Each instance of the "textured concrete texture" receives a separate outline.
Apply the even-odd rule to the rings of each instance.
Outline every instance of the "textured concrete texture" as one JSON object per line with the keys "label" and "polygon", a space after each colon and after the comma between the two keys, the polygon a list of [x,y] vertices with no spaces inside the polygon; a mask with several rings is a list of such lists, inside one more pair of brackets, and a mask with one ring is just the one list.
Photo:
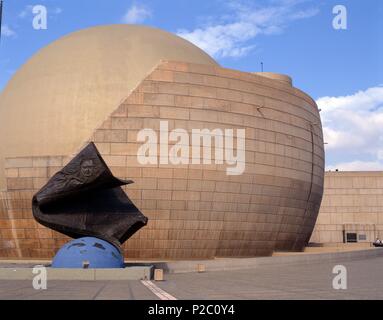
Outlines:
{"label": "textured concrete texture", "polygon": [[49,281],[47,290],[40,291],[33,289],[31,281],[26,281],[0,280],[0,299],[3,300],[158,300],[158,298],[139,281],[78,281]]}
{"label": "textured concrete texture", "polygon": [[383,172],[326,172],[324,183],[324,195],[317,222],[313,233],[310,242],[329,246],[330,245],[336,246],[343,245],[345,238],[345,233],[357,233],[358,244],[349,243],[350,246],[361,245],[370,245],[378,236],[381,240],[383,237]]}
{"label": "textured concrete texture", "polygon": [[[335,261],[321,261],[309,264],[285,264],[281,263],[273,265],[268,264],[260,265],[253,269],[249,269],[198,273],[166,274],[165,281],[155,282],[155,284],[167,293],[180,300],[187,299],[300,299],[383,299],[383,277],[381,277],[381,266],[383,262],[383,256],[352,260],[342,259]],[[0,299],[31,299],[35,300],[46,299],[54,300],[77,299],[101,299],[156,300],[159,298],[139,281],[48,281],[47,290],[38,291],[33,289],[31,281],[22,281],[0,280]],[[333,269],[335,265],[343,265],[347,271],[347,290],[335,290],[332,285],[335,275]]]}
{"label": "textured concrete texture", "polygon": [[[158,283],[159,287],[179,299],[286,299],[328,299],[332,300],[355,299],[383,299],[383,277],[381,277],[381,266],[383,262],[383,257],[349,261],[321,262],[311,264],[291,265],[280,264],[259,266],[255,269],[218,272],[175,274],[171,274],[166,277],[167,281]],[[333,280],[336,275],[332,273],[334,266],[340,264],[347,268],[347,290],[334,290],[332,284]]]}
{"label": "textured concrete texture", "polygon": [[[287,83],[258,75],[210,66],[180,62],[162,61],[111,115],[94,132],[89,141],[94,141],[116,177],[132,179],[136,182],[124,189],[136,205],[149,219],[148,225],[133,236],[124,247],[127,259],[187,259],[237,256],[242,257],[269,255],[275,250],[302,250],[311,235],[319,209],[323,187],[324,161],[322,131],[317,106],[310,97]],[[0,257],[18,257],[51,258],[59,247],[69,240],[65,237],[40,226],[33,220],[31,212],[31,199],[33,194],[58,170],[69,160],[70,155],[57,156],[12,158],[6,161],[7,191],[0,194],[0,228],[2,236],[0,240]],[[215,164],[163,165],[141,165],[137,160],[138,149],[137,134],[143,128],[150,128],[159,134],[160,120],[169,122],[169,131],[180,127],[186,130],[199,129],[246,129],[246,165],[243,175],[227,175],[227,166]]]}
{"label": "textured concrete texture", "polygon": [[4,161],[6,157],[60,155],[71,155],[92,133],[95,128],[124,100],[158,63],[162,59],[177,60],[214,66],[218,64],[203,51],[189,42],[170,33],[150,27],[123,24],[94,27],[72,33],[54,42],[41,50],[16,72],[0,95],[0,191],[4,186]]}
{"label": "textured concrete texture", "polygon": [[[152,279],[153,275],[153,266],[132,266],[122,269],[57,269],[47,268],[47,276],[48,280],[71,280],[69,281],[78,280],[86,281],[111,280],[139,280]],[[32,280],[35,275],[33,272],[33,267],[17,266],[2,266],[0,263],[0,280]]]}
{"label": "textured concrete texture", "polygon": [[294,253],[277,255],[270,257],[244,258],[225,258],[209,260],[178,261],[159,263],[154,263],[155,267],[163,269],[167,273],[189,273],[198,272],[198,266],[203,264],[205,271],[219,271],[234,270],[255,269],[260,266],[293,265],[311,265],[315,263],[333,263],[364,259],[369,259],[379,257],[383,257],[383,249],[379,248],[372,248],[368,250],[363,250],[340,252],[314,253],[310,254],[305,253],[299,254]]}
{"label": "textured concrete texture", "polygon": [[[47,268],[48,276],[49,280],[138,280],[153,279],[154,269],[158,269],[162,273],[168,274],[175,273],[191,273],[250,269],[254,270],[260,266],[293,265],[311,265],[315,263],[333,263],[357,260],[365,260],[379,257],[383,257],[383,249],[379,248],[372,248],[368,249],[341,252],[309,253],[275,253],[273,257],[241,258],[220,258],[209,260],[193,260],[179,261],[153,262],[145,264],[130,264],[124,269],[57,269]],[[32,268],[36,265],[29,261],[20,261],[16,263],[4,260],[0,262],[0,279],[7,279],[20,280],[33,278]],[[42,265],[50,266],[49,262]]]}
{"label": "textured concrete texture", "polygon": [[[323,253],[338,252],[353,251],[369,249],[374,248],[374,247],[372,243],[341,243],[339,244],[320,244],[320,246],[309,246],[305,248],[304,253]],[[282,254],[290,254],[285,252]]]}
{"label": "textured concrete texture", "polygon": [[[109,28],[103,27],[77,33],[57,41],[35,57],[17,74],[3,94],[0,101],[3,110],[7,97],[23,97],[32,90],[25,73],[34,66],[42,65],[54,77],[48,82],[62,93],[52,96],[56,102],[34,99],[30,112],[38,117],[43,110],[44,121],[32,121],[33,117],[12,108],[0,116],[15,130],[0,134],[0,138],[9,137],[12,149],[3,144],[5,163],[6,189],[0,193],[0,257],[15,258],[50,258],[69,239],[39,225],[32,219],[31,202],[33,194],[78,151],[91,140],[95,142],[106,162],[117,177],[132,179],[135,183],[124,188],[134,203],[149,219],[148,225],[133,236],[124,247],[126,257],[130,259],[203,259],[217,257],[246,257],[271,255],[274,250],[302,250],[310,238],[318,213],[323,191],[324,157],[321,121],[315,101],[309,96],[293,86],[288,76],[267,73],[255,74],[221,68],[205,54],[195,47],[164,33],[145,28],[115,27],[109,40]],[[137,159],[141,145],[138,141],[138,132],[144,128],[151,129],[160,136],[160,121],[167,121],[170,130],[183,129],[190,133],[192,129],[227,130],[245,129],[245,158],[240,161],[246,166],[242,175],[228,175],[226,169],[232,165],[215,163],[216,154],[212,152],[212,164],[192,164],[194,156],[190,153],[182,159],[188,162],[180,165],[162,164],[141,165]],[[81,47],[83,38],[90,61],[102,61],[103,65],[94,69],[70,55],[56,67],[64,69],[63,78],[56,79],[57,68],[49,70],[47,62],[57,59],[59,48]],[[137,50],[121,58],[102,60],[93,45],[100,38],[105,42],[118,42],[112,49],[113,53],[127,42],[117,40],[126,37],[130,39],[140,38]],[[130,74],[133,64],[146,72],[132,77],[136,82],[133,87],[120,86]],[[98,76],[111,82],[94,87],[70,87],[78,83],[93,85]],[[177,51],[175,58],[183,61],[160,60],[164,52]],[[143,53],[143,41],[150,43],[155,53]],[[104,75],[109,63],[114,67],[118,66],[120,72]],[[68,81],[73,59],[77,68],[74,73],[78,78]],[[108,99],[110,86],[120,88],[113,100]],[[73,146],[58,155],[56,147],[64,144]],[[220,152],[224,151],[212,133],[213,146]],[[73,96],[73,92],[82,92],[87,103]],[[66,104],[67,99],[77,102],[69,108]],[[33,145],[41,135],[46,139]],[[187,52],[185,60],[179,54],[183,52]],[[20,86],[14,87],[21,81],[27,88]],[[234,153],[244,150],[234,147]],[[172,140],[168,148],[175,146]],[[151,63],[158,58],[157,65]],[[27,106],[25,102],[16,106]],[[157,35],[163,40],[160,44]],[[28,127],[24,122],[28,118]]]}

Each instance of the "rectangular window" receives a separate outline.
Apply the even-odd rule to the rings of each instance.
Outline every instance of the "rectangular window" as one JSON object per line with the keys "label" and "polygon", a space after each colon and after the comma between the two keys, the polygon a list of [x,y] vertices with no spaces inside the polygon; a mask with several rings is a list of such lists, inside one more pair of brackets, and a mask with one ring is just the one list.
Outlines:
{"label": "rectangular window", "polygon": [[358,240],[361,241],[366,241],[367,239],[366,234],[359,234],[358,236]]}
{"label": "rectangular window", "polygon": [[357,233],[346,233],[346,242],[357,242]]}

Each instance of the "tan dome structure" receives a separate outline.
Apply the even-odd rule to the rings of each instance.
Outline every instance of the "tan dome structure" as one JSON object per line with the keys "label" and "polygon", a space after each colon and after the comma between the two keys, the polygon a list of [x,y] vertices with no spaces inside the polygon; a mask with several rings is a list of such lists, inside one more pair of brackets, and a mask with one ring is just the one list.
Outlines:
{"label": "tan dome structure", "polygon": [[[93,28],[68,35],[41,50],[18,71],[0,95],[0,173],[2,180],[0,199],[0,257],[19,257],[50,258],[68,238],[37,224],[31,215],[31,197],[89,141],[94,141],[106,162],[118,178],[135,180],[135,184],[127,186],[125,190],[134,203],[149,219],[148,225],[135,234],[124,247],[128,259],[184,259],[270,255],[275,250],[301,250],[310,238],[318,213],[323,191],[324,159],[322,128],[317,105],[308,95],[293,87],[291,77],[269,73],[247,73],[222,68],[205,53],[185,40],[160,30],[139,26],[116,25]],[[174,144],[167,134],[178,128],[190,134],[195,130],[231,130],[235,133],[244,130],[243,146],[235,148],[234,155],[245,154],[236,163],[244,168],[239,174],[230,175],[227,170],[234,165],[229,161],[219,162],[214,153],[211,163],[193,163],[195,155],[190,153],[182,164],[162,163],[163,155],[158,155],[153,163],[141,164],[139,157],[143,143],[138,137],[144,128],[168,139],[170,150]],[[217,139],[211,145],[219,150]],[[166,141],[159,139],[157,149]],[[164,122],[168,128],[166,133],[161,126]]]}
{"label": "tan dome structure", "polygon": [[[3,168],[4,157],[72,154],[106,118],[150,72],[162,59],[181,61],[211,65],[217,65],[215,61],[201,50],[186,40],[161,30],[142,26],[128,25],[112,25],[92,28],[73,33],[54,42],[40,51],[19,69],[0,96],[0,168]],[[4,176],[0,172],[0,190],[4,183]]]}

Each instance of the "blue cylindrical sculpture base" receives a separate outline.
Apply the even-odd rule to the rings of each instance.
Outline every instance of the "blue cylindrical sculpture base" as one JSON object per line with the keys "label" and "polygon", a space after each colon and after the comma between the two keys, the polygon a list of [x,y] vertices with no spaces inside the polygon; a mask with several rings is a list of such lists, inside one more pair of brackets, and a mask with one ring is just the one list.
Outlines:
{"label": "blue cylindrical sculpture base", "polygon": [[85,237],[70,241],[59,250],[53,259],[52,264],[52,268],[93,268],[91,269],[100,268],[124,268],[124,259],[120,251],[113,245],[107,241],[92,237]]}

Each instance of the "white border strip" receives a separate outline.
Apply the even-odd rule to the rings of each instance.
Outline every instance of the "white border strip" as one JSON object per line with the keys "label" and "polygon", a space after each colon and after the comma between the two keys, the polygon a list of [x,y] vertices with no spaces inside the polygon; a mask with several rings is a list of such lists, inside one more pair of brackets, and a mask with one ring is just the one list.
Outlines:
{"label": "white border strip", "polygon": [[154,284],[152,281],[148,280],[141,280],[142,284],[145,286],[153,293],[159,298],[162,300],[176,300],[178,299],[163,290]]}

